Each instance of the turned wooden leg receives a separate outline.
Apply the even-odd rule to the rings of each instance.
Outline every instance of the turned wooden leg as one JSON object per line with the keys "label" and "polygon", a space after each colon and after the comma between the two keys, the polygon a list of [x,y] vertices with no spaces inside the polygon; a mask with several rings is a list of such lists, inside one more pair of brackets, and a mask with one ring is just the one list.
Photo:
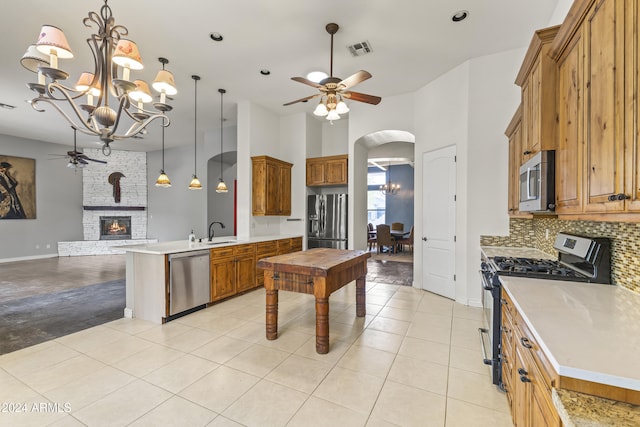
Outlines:
{"label": "turned wooden leg", "polygon": [[316,352],[319,354],[325,354],[329,352],[329,298],[320,298],[316,297]]}
{"label": "turned wooden leg", "polygon": [[357,317],[364,317],[366,314],[366,276],[356,279],[356,313]]}
{"label": "turned wooden leg", "polygon": [[273,340],[277,339],[278,319],[278,289],[274,290],[266,290],[266,338],[269,340]]}

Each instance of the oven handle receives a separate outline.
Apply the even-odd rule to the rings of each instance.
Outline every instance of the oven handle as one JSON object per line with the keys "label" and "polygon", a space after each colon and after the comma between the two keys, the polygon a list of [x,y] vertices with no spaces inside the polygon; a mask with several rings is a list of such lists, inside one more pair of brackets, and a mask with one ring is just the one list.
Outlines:
{"label": "oven handle", "polygon": [[485,346],[485,342],[484,335],[488,335],[489,331],[485,328],[478,328],[480,339],[481,347],[483,355],[483,363],[486,365],[491,365],[493,364],[492,360],[487,358],[487,354]]}
{"label": "oven handle", "polygon": [[480,270],[479,271],[480,275],[481,274],[482,285],[484,290],[491,291],[495,288],[493,286],[489,284],[491,282],[486,279],[486,274],[485,276],[486,271]]}

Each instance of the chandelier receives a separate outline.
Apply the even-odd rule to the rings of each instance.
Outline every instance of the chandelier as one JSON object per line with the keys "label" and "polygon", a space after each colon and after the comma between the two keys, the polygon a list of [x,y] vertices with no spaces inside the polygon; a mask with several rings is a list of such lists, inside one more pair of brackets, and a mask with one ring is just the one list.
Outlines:
{"label": "chandelier", "polygon": [[[130,81],[130,70],[143,70],[143,63],[136,43],[122,37],[128,35],[127,27],[116,24],[106,0],[99,13],[89,12],[83,22],[86,27],[95,27],[97,31],[88,38],[87,42],[94,58],[94,71],[82,73],[75,86],[69,87],[60,82],[69,78],[69,74],[58,67],[58,59],[69,59],[74,57],[63,31],[55,26],[43,25],[36,44],[29,46],[21,61],[22,66],[38,75],[36,83],[28,83],[27,87],[39,95],[29,102],[36,111],[45,111],[38,106],[43,102],[52,106],[75,128],[88,135],[98,136],[103,144],[102,152],[107,156],[111,153],[110,143],[115,140],[124,140],[145,131],[148,124],[159,117],[169,123],[165,113],[173,108],[166,103],[166,97],[178,93],[172,73],[164,69],[168,59],[159,58],[162,67],[151,86],[160,94],[160,101],[153,103],[154,110],[147,109],[144,104],[153,101],[147,82],[140,80]],[[81,104],[81,99],[86,96],[86,103]],[[126,131],[119,127],[124,124]]]}
{"label": "chandelier", "polygon": [[400,188],[400,184],[395,184],[391,182],[391,166],[389,161],[388,170],[388,182],[385,184],[380,186],[380,192],[384,195],[395,195]]}

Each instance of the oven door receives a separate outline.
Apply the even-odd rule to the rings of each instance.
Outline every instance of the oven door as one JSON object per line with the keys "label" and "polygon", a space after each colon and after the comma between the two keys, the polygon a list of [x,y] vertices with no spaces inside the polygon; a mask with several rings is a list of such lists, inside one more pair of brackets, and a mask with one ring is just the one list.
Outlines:
{"label": "oven door", "polygon": [[491,366],[492,383],[501,386],[500,342],[501,340],[501,315],[500,292],[500,284],[498,275],[491,271],[483,265],[481,271],[482,298],[483,302],[483,310],[487,327],[479,329],[483,355],[483,363]]}

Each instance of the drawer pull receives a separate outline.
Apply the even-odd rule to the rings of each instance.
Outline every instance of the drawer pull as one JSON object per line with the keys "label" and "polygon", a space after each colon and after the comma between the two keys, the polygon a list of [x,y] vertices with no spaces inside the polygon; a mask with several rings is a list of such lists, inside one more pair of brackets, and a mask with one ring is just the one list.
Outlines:
{"label": "drawer pull", "polygon": [[521,337],[520,339],[521,343],[524,347],[529,349],[533,348],[533,347],[528,338],[525,337]]}
{"label": "drawer pull", "polygon": [[521,382],[526,383],[531,382],[531,380],[527,377],[523,375],[521,375],[520,378]]}
{"label": "drawer pull", "polygon": [[521,368],[520,367],[517,371],[519,375],[524,376],[528,375],[528,373],[525,369]]}
{"label": "drawer pull", "polygon": [[506,299],[502,298],[501,297],[501,301],[500,299],[502,305],[507,305],[508,303]]}

